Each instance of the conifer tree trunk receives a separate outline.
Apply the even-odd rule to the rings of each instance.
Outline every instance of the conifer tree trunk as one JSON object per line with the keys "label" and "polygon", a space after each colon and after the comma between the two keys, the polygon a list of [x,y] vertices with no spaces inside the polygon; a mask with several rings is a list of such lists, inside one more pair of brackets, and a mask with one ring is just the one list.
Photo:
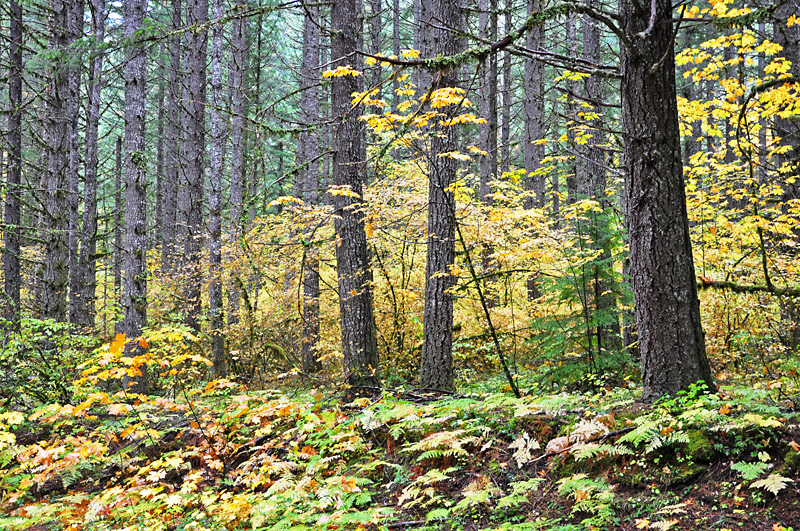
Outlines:
{"label": "conifer tree trunk", "polygon": [[[491,201],[489,197],[491,193],[491,181],[495,178],[497,169],[497,130],[498,126],[497,113],[497,82],[498,74],[497,53],[491,53],[484,62],[482,74],[479,107],[480,117],[486,121],[480,125],[480,141],[481,149],[488,155],[482,155],[480,159],[479,171],[480,177],[480,196],[482,203],[489,205]],[[481,36],[491,42],[497,40],[497,0],[479,0],[479,23]]]}
{"label": "conifer tree trunk", "polygon": [[[371,0],[370,34],[372,51],[376,54],[382,53],[381,48],[382,9],[382,4],[381,0]],[[373,66],[371,85],[378,89],[375,99],[382,99],[382,90],[380,85],[381,73],[380,63]]]}
{"label": "conifer tree trunk", "polygon": [[222,269],[221,239],[222,235],[222,177],[225,146],[224,130],[221,113],[224,104],[222,94],[222,51],[223,29],[220,20],[223,16],[223,0],[213,0],[214,20],[212,40],[212,75],[211,80],[212,98],[210,116],[211,126],[209,212],[209,299],[212,370],[216,379],[227,376],[227,365],[224,351],[225,341],[223,328]]}
{"label": "conifer tree trunk", "polygon": [[632,0],[622,0],[620,4],[621,29],[629,38],[629,43],[621,45],[621,96],[630,254],[630,269],[634,292],[643,384],[643,399],[650,400],[680,391],[701,379],[713,387],[709,363],[706,355],[697,294],[685,196],[678,124],[673,43],[672,6],[670,0],[655,0],[652,24],[650,10],[637,10]]}
{"label": "conifer tree trunk", "polygon": [[[789,151],[776,157],[776,165],[780,168],[784,163],[788,165],[789,171],[782,174],[780,180],[784,189],[783,200],[800,199],[800,123],[796,116],[787,118],[776,116],[773,125],[773,134],[781,138],[781,145],[789,147]],[[780,54],[791,62],[790,73],[796,78],[800,78],[800,26],[796,23],[789,26],[788,21],[791,16],[800,17],[800,9],[795,1],[786,1],[781,3],[774,13],[774,30],[773,41],[777,44],[781,45],[783,49]],[[795,84],[795,90],[800,91],[800,84]]]}
{"label": "conifer tree trunk", "polygon": [[[524,202],[525,208],[544,207],[544,200],[545,181],[543,176],[534,174],[540,167],[540,162],[544,157],[544,146],[533,143],[544,138],[544,97],[544,64],[527,56],[525,62],[525,73],[524,90],[525,98],[524,109],[525,113],[524,164],[526,174],[524,180],[524,188],[530,195],[526,197]],[[544,33],[542,25],[536,25],[528,31],[526,38],[526,47],[531,50],[537,50],[543,47],[544,41]],[[528,3],[528,16],[540,12],[540,0],[534,0]]]}
{"label": "conifer tree trunk", "polygon": [[[137,35],[141,31],[146,9],[146,0],[124,0],[124,33],[127,45],[124,74],[125,80],[125,254],[122,303],[124,314],[120,329],[129,340],[126,346],[126,355],[133,357],[142,353],[145,348],[135,339],[140,336],[146,321],[147,298],[146,265],[147,237],[146,228],[146,161],[145,154],[146,66],[145,62],[147,54]],[[147,389],[147,375],[145,367],[141,367],[141,376],[125,376],[122,386],[131,392],[145,393]]]}
{"label": "conifer tree trunk", "polygon": [[[306,247],[303,269],[303,326],[302,363],[304,372],[309,373],[318,371],[321,367],[317,359],[317,346],[319,334],[319,304],[320,284],[318,275],[319,263],[317,246],[313,244]],[[319,121],[319,94],[317,88],[318,80],[316,74],[318,70],[320,41],[319,30],[315,22],[319,17],[319,9],[315,6],[309,6],[304,20],[303,37],[302,67],[301,122],[309,126]],[[319,172],[319,137],[316,131],[303,134],[303,169],[301,173],[303,184],[303,198],[306,205],[313,207],[318,204]],[[314,238],[314,233],[309,231],[305,239],[311,242]]]}
{"label": "conifer tree trunk", "polygon": [[180,149],[179,140],[181,136],[181,104],[182,90],[180,84],[179,74],[181,67],[181,35],[178,31],[182,26],[181,7],[181,0],[171,0],[171,9],[172,29],[175,33],[169,40],[170,63],[167,80],[168,94],[167,98],[165,152],[165,170],[163,190],[163,207],[161,269],[164,274],[172,271],[173,257],[175,251],[178,228],[178,191],[180,180]]}
{"label": "conifer tree trunk", "polygon": [[[246,184],[244,169],[244,115],[245,111],[244,100],[244,80],[247,69],[247,45],[246,41],[247,19],[243,16],[237,16],[234,20],[231,40],[232,46],[232,60],[230,72],[232,111],[231,134],[231,171],[230,212],[231,216],[230,229],[232,243],[235,245],[241,234],[245,224],[244,213],[244,189]],[[230,287],[228,309],[228,324],[235,324],[238,320],[240,292],[236,282],[232,282]]]}
{"label": "conifer tree trunk", "polygon": [[69,80],[67,64],[69,38],[68,25],[69,3],[63,0],[51,0],[50,27],[50,46],[57,53],[50,65],[49,93],[46,97],[47,115],[48,160],[46,178],[46,195],[44,217],[45,263],[44,267],[41,312],[43,318],[64,322],[67,316],[68,260],[68,194],[67,177],[70,140],[69,133],[70,120],[69,113]]}
{"label": "conifer tree trunk", "polygon": [[[568,149],[574,153],[576,149],[576,137],[575,130],[578,108],[575,102],[575,97],[577,90],[577,82],[572,80],[567,80],[566,85],[567,89],[566,102],[567,130],[566,132]],[[571,13],[567,16],[566,27],[566,40],[568,56],[576,58],[578,54],[577,27],[577,14]],[[576,174],[577,172],[576,161],[574,156],[573,160],[567,163],[568,167],[566,172],[567,204],[573,204],[577,201],[578,189]]]}
{"label": "conifer tree trunk", "polygon": [[[332,90],[332,116],[336,117],[334,128],[332,169],[334,186],[354,192],[357,197],[346,194],[335,194],[333,200],[336,217],[335,226],[337,237],[337,268],[345,378],[348,385],[355,386],[376,386],[380,383],[377,374],[378,362],[371,287],[372,275],[366,238],[363,202],[363,186],[366,168],[366,157],[364,131],[356,110],[352,108],[351,93],[362,90],[359,78],[352,76],[333,77]],[[331,48],[332,68],[352,63],[354,51],[360,47],[363,21],[363,7],[360,0],[338,0],[331,5]]]}
{"label": "conifer tree trunk", "polygon": [[[457,161],[453,158],[439,155],[456,150],[457,133],[454,127],[439,127],[434,129],[430,142],[430,152],[428,160],[429,183],[428,202],[428,230],[422,355],[419,378],[419,385],[424,388],[450,390],[454,389],[454,373],[452,353],[453,298],[450,288],[455,284],[451,271],[455,256],[455,200],[452,192],[447,189],[456,181]],[[458,0],[421,1],[422,55],[426,57],[451,56],[463,50],[464,44],[459,32],[465,28],[465,15]],[[444,69],[429,77],[434,84],[434,89],[457,86],[459,81],[456,69]],[[438,21],[447,21],[449,29],[443,28]]]}
{"label": "conifer tree trunk", "polygon": [[166,73],[162,60],[166,47],[162,41],[158,55],[159,59],[159,75],[157,97],[157,128],[156,151],[156,189],[155,212],[153,223],[153,232],[154,240],[153,245],[156,247],[163,245],[163,216],[164,210],[163,206],[164,198],[165,179],[164,148],[164,137],[166,113],[165,104],[165,89],[163,81]]}
{"label": "conifer tree trunk", "polygon": [[[88,86],[87,123],[85,141],[86,146],[84,188],[84,210],[81,234],[81,249],[79,265],[81,276],[81,291],[79,297],[78,324],[90,328],[94,328],[95,312],[96,272],[97,208],[98,174],[99,159],[98,154],[98,132],[100,116],[100,102],[102,87],[103,51],[98,48],[90,64]],[[91,0],[93,35],[96,43],[103,43],[105,35],[105,0]]]}
{"label": "conifer tree trunk", "polygon": [[[503,55],[502,78],[502,88],[501,92],[502,102],[502,106],[500,122],[500,175],[510,171],[511,135],[511,103],[513,91],[511,79],[512,73],[511,54],[506,51]],[[513,0],[505,0],[504,13],[504,28],[503,35],[508,35],[513,29]]]}
{"label": "conifer tree trunk", "polygon": [[2,307],[2,318],[6,320],[12,329],[19,329],[21,296],[21,277],[20,258],[21,246],[20,235],[21,215],[20,202],[22,167],[22,131],[21,127],[22,107],[22,74],[23,62],[22,49],[23,11],[19,0],[10,0],[9,9],[10,16],[9,33],[9,79],[8,84],[10,111],[8,121],[8,141],[7,186],[4,209],[4,247],[1,255],[4,281],[4,292],[0,307]]}
{"label": "conifer tree trunk", "polygon": [[115,182],[114,205],[114,254],[113,273],[115,293],[115,300],[121,300],[122,288],[123,239],[124,235],[123,216],[124,209],[123,194],[123,168],[122,164],[123,152],[123,144],[122,137],[118,136],[116,140],[115,157]]}
{"label": "conifer tree trunk", "polygon": [[203,222],[204,191],[206,166],[205,161],[206,140],[205,129],[207,37],[208,33],[204,27],[208,21],[208,0],[187,0],[187,25],[196,29],[187,33],[187,63],[186,98],[184,109],[186,139],[184,167],[186,194],[182,215],[184,224],[183,245],[183,269],[187,279],[184,286],[185,314],[185,323],[195,330],[200,330],[202,272],[201,271],[201,258],[204,241],[205,228]]}
{"label": "conifer tree trunk", "polygon": [[[69,87],[68,110],[70,119],[69,126],[69,157],[67,177],[68,185],[68,199],[69,209],[68,220],[69,226],[68,241],[69,257],[68,261],[69,273],[69,300],[68,307],[69,323],[79,324],[80,320],[78,314],[80,306],[81,282],[83,277],[79,268],[79,196],[79,135],[78,120],[81,107],[79,103],[80,93],[81,67],[83,61],[72,61],[68,71],[68,83]],[[84,0],[78,0],[69,3],[68,12],[68,27],[70,46],[74,49],[74,45],[83,35],[84,9]]]}

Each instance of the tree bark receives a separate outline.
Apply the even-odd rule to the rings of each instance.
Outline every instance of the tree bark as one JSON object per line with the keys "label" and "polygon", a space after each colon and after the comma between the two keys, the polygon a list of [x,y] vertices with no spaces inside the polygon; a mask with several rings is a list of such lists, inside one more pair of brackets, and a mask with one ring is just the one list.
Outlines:
{"label": "tree bark", "polygon": [[[84,187],[84,210],[81,237],[81,249],[79,267],[81,274],[81,291],[79,296],[78,325],[93,329],[95,322],[96,260],[96,244],[98,228],[97,217],[98,169],[99,162],[98,149],[98,135],[100,115],[100,101],[102,90],[103,49],[98,46],[90,63],[86,134],[85,141],[86,145]],[[96,43],[104,43],[105,31],[105,0],[91,0],[93,35]]]}
{"label": "tree bark", "polygon": [[167,81],[168,88],[165,148],[165,171],[163,191],[164,201],[162,227],[162,237],[161,270],[163,274],[172,272],[174,254],[178,229],[178,190],[180,181],[180,149],[179,140],[182,136],[181,127],[181,104],[182,90],[179,75],[181,67],[181,35],[178,30],[182,27],[181,0],[172,0],[171,4],[172,30],[176,33],[169,39],[170,57],[170,65]]}
{"label": "tree bark", "polygon": [[[496,177],[497,167],[497,134],[498,130],[497,109],[497,81],[498,75],[497,52],[492,52],[485,60],[482,66],[481,87],[479,106],[480,117],[486,121],[480,125],[480,142],[481,150],[488,154],[481,156],[479,165],[480,187],[480,197],[483,204],[491,206],[491,182]],[[493,43],[497,37],[497,0],[479,0],[479,30],[482,37]]]}
{"label": "tree bark", "polygon": [[205,133],[207,30],[203,29],[208,22],[208,0],[187,0],[187,25],[195,29],[186,34],[188,50],[187,67],[188,73],[186,99],[184,106],[184,116],[186,123],[186,157],[184,161],[186,194],[183,216],[184,223],[183,260],[183,269],[186,276],[184,295],[186,313],[185,323],[196,331],[200,330],[202,272],[201,261],[205,230],[203,222],[204,191],[206,166],[205,161],[206,140]]}
{"label": "tree bark", "polygon": [[[502,78],[502,88],[501,92],[502,102],[500,133],[500,154],[499,158],[501,175],[510,172],[511,136],[511,102],[513,91],[511,78],[512,74],[511,54],[505,51],[503,55]],[[513,30],[513,0],[505,0],[504,19],[504,34],[507,35]]]}
{"label": "tree bark", "polygon": [[[231,241],[235,245],[241,235],[245,225],[244,210],[244,189],[246,185],[244,169],[244,79],[248,68],[247,61],[247,45],[246,41],[247,19],[243,16],[237,16],[234,20],[231,40],[232,46],[232,61],[230,71],[232,111],[231,136],[231,178],[230,207],[231,219],[230,223]],[[240,292],[236,283],[232,281],[229,293],[228,324],[234,324],[238,322]]]}
{"label": "tree bark", "polygon": [[114,205],[114,253],[113,273],[115,292],[114,294],[117,301],[121,301],[122,287],[123,238],[124,236],[123,215],[124,211],[123,192],[123,168],[122,164],[123,154],[123,144],[122,137],[118,136],[116,140],[115,157],[115,182]]}
{"label": "tree bark", "polygon": [[[146,51],[137,34],[141,31],[146,9],[146,0],[124,0],[124,33],[127,44],[125,68],[125,197],[125,259],[122,304],[124,315],[120,329],[129,340],[126,346],[126,355],[132,357],[143,354],[144,348],[138,340],[146,323],[147,295],[147,283],[146,254],[147,249],[146,204],[145,114],[146,108]],[[146,393],[147,387],[147,368],[143,366],[139,368],[141,375],[128,375],[123,378],[123,387],[130,392]]]}
{"label": "tree bark", "polygon": [[53,58],[50,68],[49,93],[47,97],[47,118],[48,156],[44,223],[45,259],[41,308],[43,318],[64,322],[67,316],[68,261],[68,188],[67,184],[68,158],[70,144],[69,129],[70,125],[69,108],[69,82],[67,59],[69,41],[68,22],[68,2],[61,0],[51,0],[50,44],[57,56]]}
{"label": "tree bark", "polygon": [[[309,243],[305,248],[305,260],[303,266],[303,326],[302,363],[304,373],[311,373],[319,370],[321,365],[317,359],[317,347],[320,327],[319,320],[319,300],[320,284],[318,275],[319,263],[317,247],[313,242],[314,236],[313,231],[308,231],[304,239]],[[304,20],[302,62],[301,122],[308,128],[319,121],[319,96],[317,85],[319,81],[316,74],[318,70],[319,62],[320,34],[316,22],[319,17],[319,9],[315,6],[309,6]],[[319,137],[317,131],[310,131],[302,135],[303,148],[301,177],[303,184],[303,198],[307,206],[313,208],[318,204],[319,172]]]}
{"label": "tree bark", "polygon": [[4,210],[4,248],[2,252],[2,261],[4,281],[4,294],[2,302],[2,318],[8,321],[7,325],[13,330],[18,330],[21,316],[21,270],[20,266],[21,238],[21,214],[20,203],[22,168],[22,131],[21,127],[22,109],[22,71],[23,65],[22,46],[23,10],[18,0],[10,0],[9,9],[10,16],[9,35],[9,82],[8,86],[10,110],[8,121],[8,140],[7,187]]}
{"label": "tree bark", "polygon": [[630,37],[631,46],[621,46],[621,95],[630,253],[630,270],[633,284],[643,384],[643,399],[650,400],[680,391],[701,380],[713,387],[710,367],[706,354],[695,281],[681,160],[676,94],[672,18],[672,6],[669,0],[655,0],[654,24],[648,24],[652,13],[637,11],[631,0],[621,0],[620,11],[622,30]]}
{"label": "tree bark", "polygon": [[[525,101],[524,106],[525,118],[524,163],[525,170],[524,185],[525,191],[529,194],[525,197],[524,204],[526,209],[544,206],[544,199],[545,181],[544,176],[535,174],[541,167],[540,161],[544,158],[544,146],[533,143],[544,139],[544,103],[543,96],[544,64],[527,57],[525,61],[525,76],[524,87]],[[544,43],[544,33],[542,25],[536,25],[527,32],[526,39],[526,48],[533,50],[541,49]],[[540,0],[534,0],[528,3],[528,17],[540,11]]]}
{"label": "tree bark", "polygon": [[209,197],[209,299],[211,350],[214,378],[222,378],[228,375],[224,349],[225,343],[224,333],[222,281],[223,270],[222,261],[222,177],[225,148],[224,126],[221,111],[224,104],[222,93],[222,52],[223,28],[220,20],[223,16],[223,0],[213,0],[214,20],[212,40],[212,69],[211,82],[212,98],[210,114],[211,129]]}
{"label": "tree bark", "polygon": [[[359,78],[352,76],[333,77],[332,90],[332,114],[335,118],[332,168],[334,185],[340,189],[348,188],[358,196],[335,194],[333,200],[336,217],[335,226],[337,237],[337,269],[345,375],[346,383],[352,386],[375,386],[379,385],[377,348],[371,287],[372,279],[365,229],[365,206],[363,198],[363,184],[366,167],[365,139],[362,125],[359,121],[357,109],[352,109],[351,94],[361,90]],[[331,6],[331,55],[334,68],[348,63],[359,48],[363,22],[363,8],[359,0],[339,0]]]}
{"label": "tree bark", "polygon": [[[780,174],[779,181],[784,189],[783,202],[794,199],[800,199],[800,122],[796,116],[785,118],[776,115],[773,125],[773,135],[781,138],[781,145],[790,147],[789,151],[776,157],[776,166],[780,167],[786,165],[786,171]],[[788,26],[787,21],[792,16],[799,17],[800,13],[796,2],[788,1],[782,2],[774,14],[774,30],[773,41],[783,47],[782,56],[791,61],[790,73],[796,78],[800,78],[800,25],[796,24]],[[800,92],[800,85],[795,84],[795,90]]]}
{"label": "tree bark", "polygon": [[[424,388],[450,390],[454,389],[454,371],[452,353],[453,298],[451,291],[455,281],[451,271],[455,256],[455,198],[449,188],[457,179],[457,161],[453,157],[439,156],[456,150],[457,134],[455,127],[434,126],[432,132],[428,162],[429,181],[428,204],[428,226],[422,357],[418,384]],[[422,53],[425,57],[447,56],[455,55],[464,49],[464,42],[458,33],[466,27],[464,14],[458,0],[421,1]],[[459,81],[457,69],[444,69],[430,77],[434,89],[457,86]],[[450,29],[443,28],[438,21],[446,21]]]}
{"label": "tree bark", "polygon": [[[79,139],[80,87],[82,61],[73,59],[68,69],[68,75],[69,94],[68,99],[69,127],[68,172],[67,170],[69,212],[68,216],[69,230],[68,234],[69,300],[68,307],[69,323],[79,324],[80,320],[78,314],[80,306],[81,283],[83,277],[79,268],[79,207],[80,203],[79,194]],[[68,12],[68,27],[70,46],[74,50],[74,44],[83,37],[84,7],[84,0],[78,0],[69,3]]]}

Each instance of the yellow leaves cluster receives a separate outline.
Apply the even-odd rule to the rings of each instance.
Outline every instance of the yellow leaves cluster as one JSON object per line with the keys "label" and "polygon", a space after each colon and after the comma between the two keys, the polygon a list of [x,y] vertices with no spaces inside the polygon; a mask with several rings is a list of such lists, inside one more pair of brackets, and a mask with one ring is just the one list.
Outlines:
{"label": "yellow leaves cluster", "polygon": [[351,66],[347,65],[343,65],[345,66],[340,66],[335,69],[322,72],[322,77],[327,78],[334,77],[353,76],[357,76],[362,75],[361,71],[354,70]]}

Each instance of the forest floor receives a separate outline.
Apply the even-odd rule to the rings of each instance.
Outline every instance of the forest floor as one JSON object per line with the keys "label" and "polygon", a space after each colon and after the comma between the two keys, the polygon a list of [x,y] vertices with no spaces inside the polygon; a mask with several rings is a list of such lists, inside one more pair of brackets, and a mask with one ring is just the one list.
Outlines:
{"label": "forest floor", "polygon": [[800,417],[753,388],[728,388],[716,394],[688,394],[652,405],[637,403],[637,388],[602,389],[585,394],[532,393],[519,399],[504,393],[434,396],[412,391],[391,391],[345,403],[335,393],[316,390],[253,392],[226,380],[178,393],[176,397],[122,397],[97,390],[78,405],[48,405],[31,412],[0,412],[0,529],[18,530],[81,529],[213,530],[255,529],[472,530],[490,529],[597,530],[800,530]]}

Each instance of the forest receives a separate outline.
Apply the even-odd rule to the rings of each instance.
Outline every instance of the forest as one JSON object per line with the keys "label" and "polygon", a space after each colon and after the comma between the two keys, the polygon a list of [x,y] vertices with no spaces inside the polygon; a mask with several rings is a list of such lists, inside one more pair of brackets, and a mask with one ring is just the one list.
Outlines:
{"label": "forest", "polygon": [[0,530],[540,530],[559,531],[708,530],[800,531],[800,6],[792,0],[307,0],[5,0],[0,3],[0,236]]}

